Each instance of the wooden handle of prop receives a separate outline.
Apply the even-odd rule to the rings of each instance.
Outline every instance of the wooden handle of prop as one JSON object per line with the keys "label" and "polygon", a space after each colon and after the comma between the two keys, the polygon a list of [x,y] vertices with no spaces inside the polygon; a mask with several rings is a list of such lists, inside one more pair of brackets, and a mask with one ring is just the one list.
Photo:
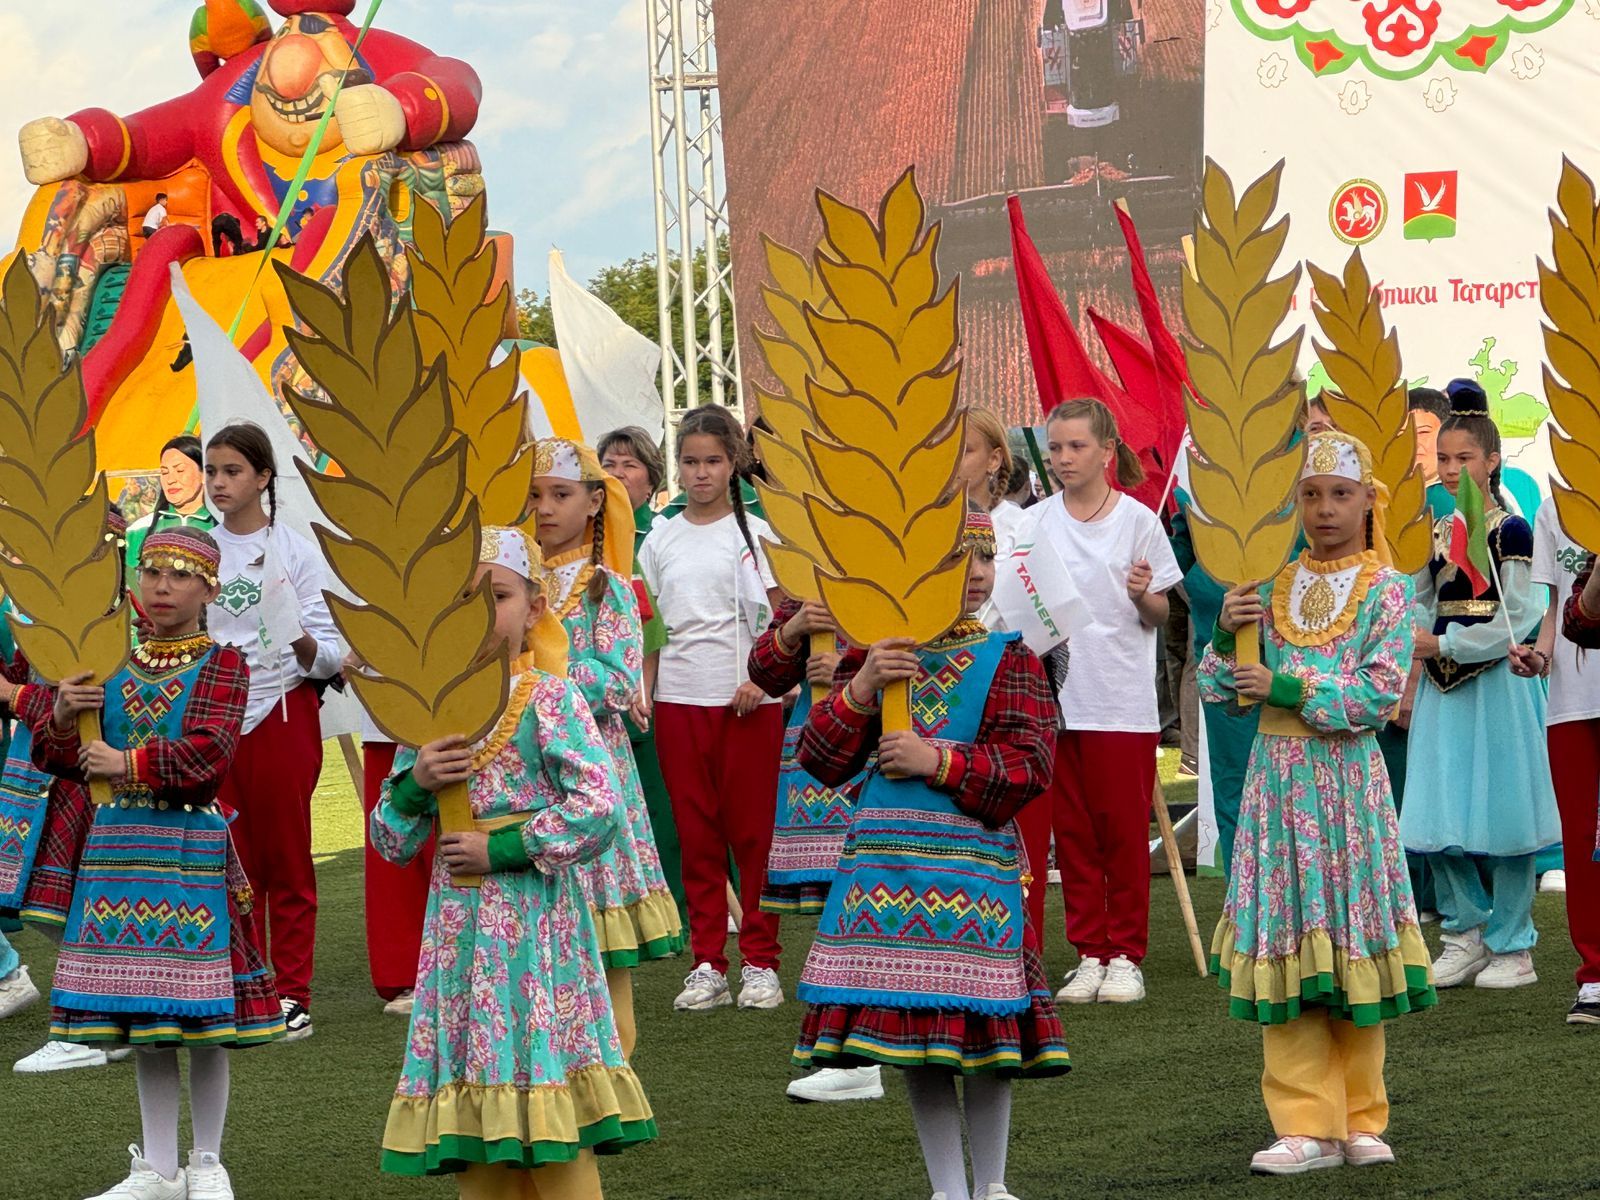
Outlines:
{"label": "wooden handle of prop", "polygon": [[[1261,661],[1261,650],[1259,638],[1260,626],[1256,621],[1239,627],[1236,633],[1235,655],[1237,666],[1258,665]],[[1238,701],[1241,708],[1248,708],[1257,702],[1240,694]]]}
{"label": "wooden handle of prop", "polygon": [[[76,723],[80,744],[86,746],[103,738],[101,719],[99,711],[85,711],[78,714]],[[114,800],[113,790],[109,780],[101,778],[90,781],[89,790],[92,802],[98,805],[111,805]]]}
{"label": "wooden handle of prop", "polygon": [[[469,785],[465,782],[446,786],[436,796],[438,807],[440,829],[442,833],[458,833],[473,832],[476,827],[471,808],[469,794]],[[452,884],[462,888],[477,888],[481,883],[481,875],[452,875]]]}
{"label": "wooden handle of prop", "polygon": [[[910,684],[908,680],[902,680],[891,684],[883,691],[881,712],[883,732],[911,731],[912,727],[910,708]],[[890,778],[904,778],[899,772],[885,771],[885,775]]]}
{"label": "wooden handle of prop", "polygon": [[[808,634],[808,656],[812,657],[833,651],[833,634],[814,633]],[[811,702],[816,705],[826,698],[832,687],[825,683],[811,683]]]}

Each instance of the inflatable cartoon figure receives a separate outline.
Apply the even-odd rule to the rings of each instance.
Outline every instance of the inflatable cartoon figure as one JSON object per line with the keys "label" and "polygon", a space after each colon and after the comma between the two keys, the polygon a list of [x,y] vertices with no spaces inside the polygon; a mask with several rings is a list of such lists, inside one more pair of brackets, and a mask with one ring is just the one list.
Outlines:
{"label": "inflatable cartoon figure", "polygon": [[[283,22],[274,32],[253,0],[207,0],[190,27],[190,50],[204,81],[188,93],[124,117],[99,108],[31,121],[19,133],[23,168],[39,190],[25,217],[18,251],[27,254],[34,278],[60,314],[62,352],[82,355],[93,420],[102,423],[102,446],[119,444],[103,430],[109,407],[164,397],[166,412],[183,407],[172,398],[183,329],[170,305],[170,264],[179,262],[195,295],[224,323],[249,296],[240,345],[270,383],[295,371],[278,326],[289,318],[278,285],[249,247],[228,247],[210,234],[218,218],[253,232],[258,215],[275,220],[323,114],[333,104],[333,116],[307,178],[295,195],[287,229],[293,248],[274,250],[302,271],[336,284],[345,259],[363,232],[373,232],[399,284],[406,271],[402,247],[415,197],[427,197],[451,216],[483,188],[478,154],[464,139],[476,121],[482,88],[472,67],[387,31],[371,29],[352,59],[359,32],[348,18],[357,0],[269,0]],[[131,456],[147,464],[172,430],[158,421]],[[167,194],[167,221],[146,240],[142,221],[158,193]],[[137,378],[147,360],[157,360],[166,377]],[[126,415],[148,425],[150,412]]]}

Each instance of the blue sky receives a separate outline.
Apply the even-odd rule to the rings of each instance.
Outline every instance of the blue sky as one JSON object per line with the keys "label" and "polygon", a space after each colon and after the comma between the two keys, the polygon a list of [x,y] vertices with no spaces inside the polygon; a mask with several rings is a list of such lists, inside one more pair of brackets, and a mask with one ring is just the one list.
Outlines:
{"label": "blue sky", "polygon": [[[551,244],[566,252],[569,273],[586,280],[601,266],[654,249],[644,0],[385,0],[377,24],[472,64],[483,79],[485,94],[479,123],[471,136],[485,159],[492,225],[513,232],[517,247],[517,285],[545,292],[545,256]],[[139,0],[135,3],[77,0],[22,6],[0,2],[0,46],[5,46],[5,69],[0,72],[0,245],[10,249],[30,189],[23,177],[13,134],[28,119],[98,106],[127,113],[190,90],[200,81],[188,54],[186,29],[197,0]]]}

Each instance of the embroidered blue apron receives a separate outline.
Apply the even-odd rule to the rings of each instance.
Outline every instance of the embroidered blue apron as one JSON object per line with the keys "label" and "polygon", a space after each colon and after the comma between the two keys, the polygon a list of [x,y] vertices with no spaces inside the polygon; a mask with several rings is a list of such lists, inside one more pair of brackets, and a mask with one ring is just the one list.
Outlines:
{"label": "embroidered blue apron", "polygon": [[[193,1017],[234,1013],[234,997],[226,875],[228,836],[224,817],[213,809],[159,808],[148,787],[119,784],[112,804],[97,808],[83,853],[52,991],[53,1006],[90,1013],[133,1013]],[[174,669],[149,670],[134,659],[105,686],[104,741],[117,748],[140,748],[156,738],[179,738],[191,690],[215,646],[194,663]]]}
{"label": "embroidered blue apron", "polygon": [[32,731],[17,721],[13,726],[11,742],[0,778],[0,909],[19,910],[27,890],[45,824],[48,803],[53,777],[35,768],[31,761]]}
{"label": "embroidered blue apron", "polygon": [[[957,1010],[997,1015],[1021,1012],[1030,1004],[1022,964],[1023,917],[1019,840],[1013,823],[994,831],[960,812],[952,798],[919,779],[891,779],[873,769],[864,785],[797,994],[807,1003]],[[923,668],[910,698],[913,724],[918,735],[937,744],[973,743],[1005,644],[1019,635],[984,633],[922,650]]]}

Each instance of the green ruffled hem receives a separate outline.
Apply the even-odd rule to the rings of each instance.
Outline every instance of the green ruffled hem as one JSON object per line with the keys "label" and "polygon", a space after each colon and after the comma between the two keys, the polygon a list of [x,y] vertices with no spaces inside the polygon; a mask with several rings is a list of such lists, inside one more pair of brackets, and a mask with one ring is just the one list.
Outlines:
{"label": "green ruffled hem", "polygon": [[793,900],[780,900],[763,897],[759,903],[759,911],[766,914],[780,916],[805,916],[809,917],[820,916],[825,908],[825,901]]}
{"label": "green ruffled hem", "polygon": [[[1264,1025],[1284,1024],[1300,1017],[1307,1006],[1323,1008],[1333,1018],[1346,1020],[1359,1027],[1370,1026],[1436,1005],[1437,995],[1427,967],[1405,966],[1406,991],[1371,1002],[1351,1003],[1345,991],[1337,985],[1331,971],[1300,979],[1300,993],[1280,1003],[1259,999],[1254,1001],[1230,995],[1228,1009],[1229,1017]],[[1231,991],[1231,972],[1222,966],[1219,955],[1212,954],[1209,966],[1224,991]]]}
{"label": "green ruffled hem", "polygon": [[653,1118],[631,1121],[612,1116],[579,1130],[579,1142],[541,1142],[526,1144],[512,1138],[489,1141],[466,1135],[445,1135],[421,1154],[383,1149],[381,1167],[384,1172],[415,1177],[456,1173],[473,1164],[497,1164],[524,1169],[574,1161],[581,1150],[591,1150],[598,1154],[613,1154],[656,1139],[659,1131]]}
{"label": "green ruffled hem", "polygon": [[605,970],[632,968],[646,962],[680,956],[687,945],[687,937],[681,933],[655,939],[632,948],[602,951],[601,957]]}

